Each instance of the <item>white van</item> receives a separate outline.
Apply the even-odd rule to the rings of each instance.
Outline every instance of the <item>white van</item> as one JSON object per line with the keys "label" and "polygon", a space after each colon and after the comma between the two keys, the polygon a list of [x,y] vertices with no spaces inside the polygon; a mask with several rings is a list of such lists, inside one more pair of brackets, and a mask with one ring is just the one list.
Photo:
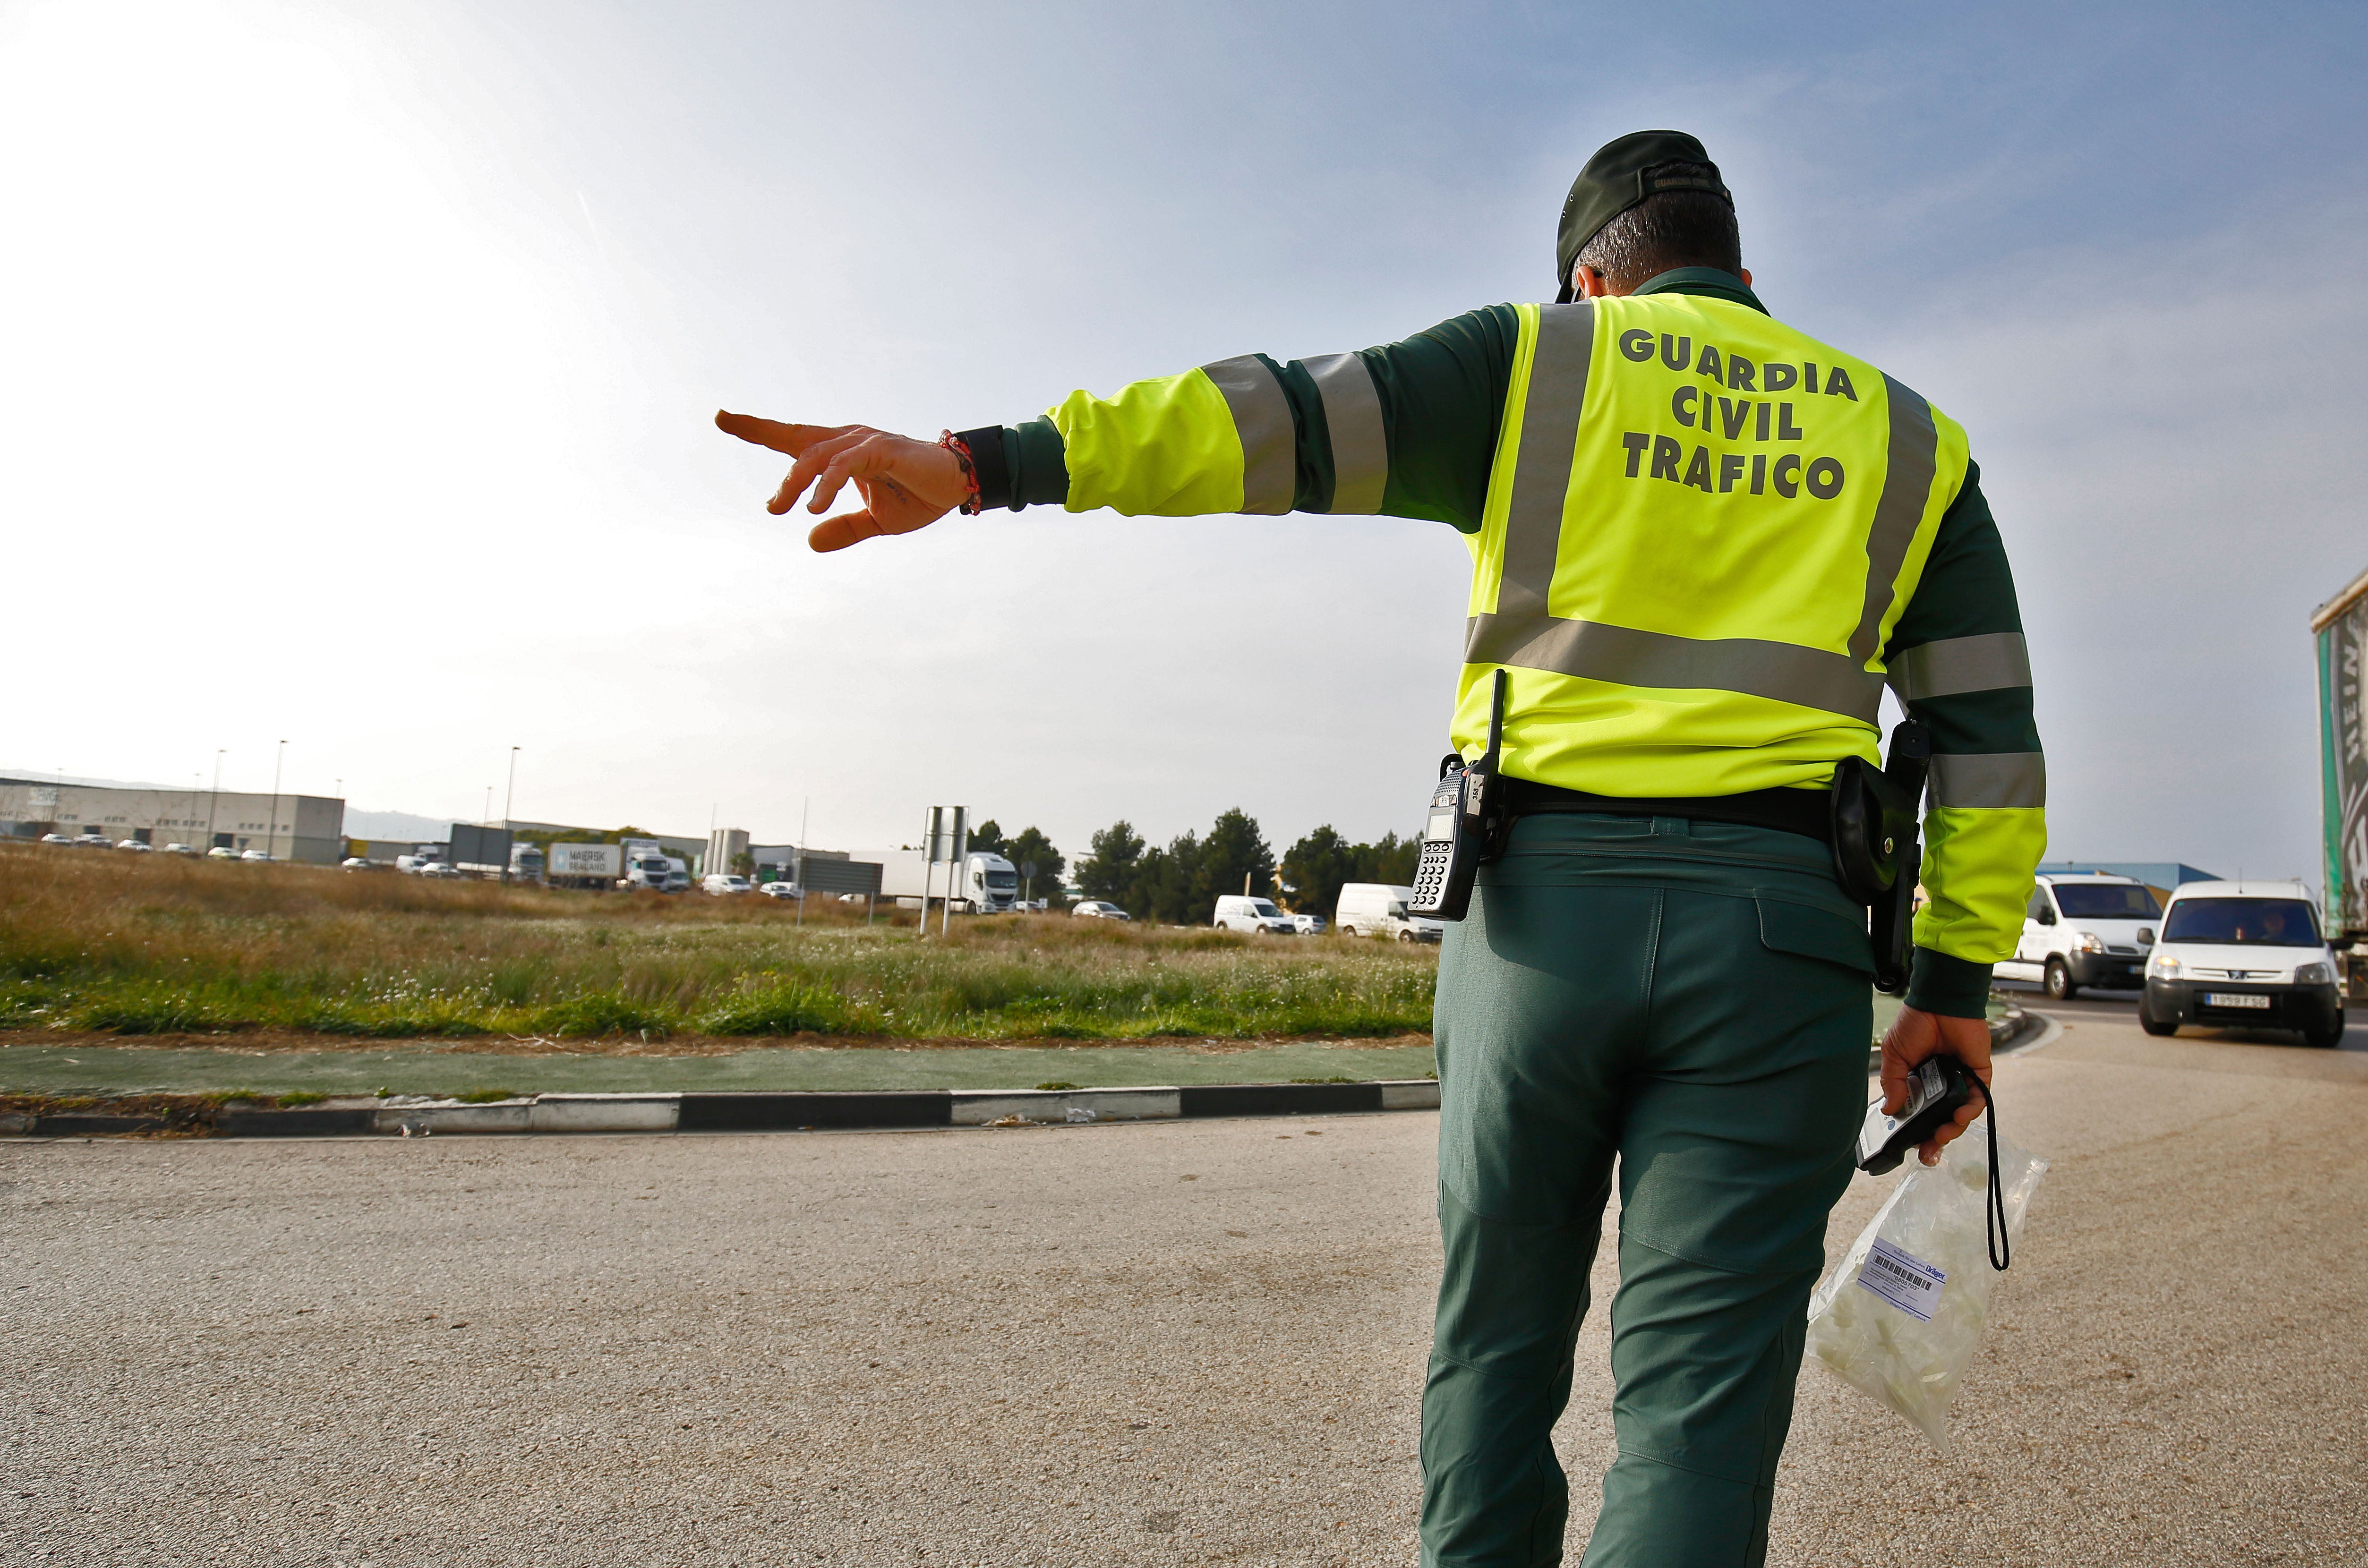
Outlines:
{"label": "white van", "polygon": [[2309,891],[2299,881],[2190,881],[2173,892],[2146,973],[2139,1021],[2148,1035],[2169,1036],[2184,1024],[2294,1030],[2313,1047],[2337,1047],[2342,1040],[2345,1020],[2334,952],[2351,947],[2348,937],[2330,944],[2324,937]]}
{"label": "white van", "polygon": [[734,873],[710,873],[702,878],[700,885],[703,892],[711,895],[724,896],[751,892],[753,885],[746,877]]}
{"label": "white van", "polygon": [[1215,928],[1256,934],[1296,935],[1298,927],[1294,920],[1267,898],[1248,895],[1221,895],[1216,901],[1212,923]]}
{"label": "white van", "polygon": [[2146,956],[2155,943],[2162,911],[2149,887],[2133,879],[2103,872],[2043,874],[2037,877],[2014,958],[1995,967],[1997,978],[2041,982],[2049,997],[2069,1000],[2084,986],[2137,988],[2143,984]]}
{"label": "white van", "polygon": [[1343,886],[1336,910],[1335,926],[1349,937],[1390,936],[1402,942],[1439,942],[1446,929],[1441,922],[1408,916],[1407,909],[1415,891],[1408,885],[1349,883]]}

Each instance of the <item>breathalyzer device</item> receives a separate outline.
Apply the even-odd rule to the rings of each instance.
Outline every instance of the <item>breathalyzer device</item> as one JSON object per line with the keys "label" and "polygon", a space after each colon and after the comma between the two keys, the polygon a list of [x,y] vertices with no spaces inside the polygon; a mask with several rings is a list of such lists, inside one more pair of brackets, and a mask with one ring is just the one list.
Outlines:
{"label": "breathalyzer device", "polygon": [[1407,912],[1411,915],[1454,922],[1465,917],[1479,866],[1491,856],[1503,815],[1502,783],[1498,771],[1507,677],[1501,668],[1495,672],[1488,746],[1481,758],[1467,766],[1456,753],[1445,757],[1428,808]]}
{"label": "breathalyzer device", "polygon": [[1884,1175],[1900,1165],[1907,1153],[1921,1144],[1939,1128],[1952,1119],[1980,1085],[1969,1072],[1952,1057],[1935,1055],[1918,1065],[1909,1076],[1907,1100],[1896,1116],[1885,1115],[1881,1096],[1870,1104],[1860,1134],[1857,1151],[1859,1167],[1871,1175]]}

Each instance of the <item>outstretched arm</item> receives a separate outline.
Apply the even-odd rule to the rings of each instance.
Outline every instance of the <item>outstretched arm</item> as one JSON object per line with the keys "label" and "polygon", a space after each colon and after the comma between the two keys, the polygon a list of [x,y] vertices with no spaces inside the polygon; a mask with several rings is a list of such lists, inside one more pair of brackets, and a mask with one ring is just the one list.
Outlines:
{"label": "outstretched arm", "polygon": [[[1478,531],[1519,330],[1516,309],[1499,305],[1455,318],[1396,345],[1287,362],[1252,354],[1129,386],[1105,399],[1077,392],[1037,420],[967,431],[980,504],[990,508],[1055,503],[1075,513],[1106,507],[1125,515],[1360,513],[1441,520],[1468,534]],[[811,488],[808,510],[820,514],[849,480],[864,500],[864,509],[825,520],[809,536],[818,551],[927,526],[972,494],[961,463],[946,447],[866,427],[784,424],[726,413],[716,417],[723,430],[798,460],[768,508],[780,516]]]}

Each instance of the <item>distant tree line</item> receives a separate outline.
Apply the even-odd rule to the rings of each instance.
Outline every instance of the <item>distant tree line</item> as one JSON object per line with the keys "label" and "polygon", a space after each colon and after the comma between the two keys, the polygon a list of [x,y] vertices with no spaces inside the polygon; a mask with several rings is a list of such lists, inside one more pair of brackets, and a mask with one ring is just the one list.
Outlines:
{"label": "distant tree line", "polygon": [[1087,896],[1116,903],[1139,919],[1186,925],[1208,924],[1219,895],[1246,892],[1273,897],[1285,908],[1331,916],[1343,885],[1352,881],[1410,882],[1418,845],[1390,833],[1374,844],[1351,843],[1327,824],[1301,838],[1278,863],[1256,820],[1236,808],[1221,814],[1206,835],[1187,832],[1162,846],[1149,845],[1124,819],[1092,835],[1088,855],[1077,864],[1076,883]]}

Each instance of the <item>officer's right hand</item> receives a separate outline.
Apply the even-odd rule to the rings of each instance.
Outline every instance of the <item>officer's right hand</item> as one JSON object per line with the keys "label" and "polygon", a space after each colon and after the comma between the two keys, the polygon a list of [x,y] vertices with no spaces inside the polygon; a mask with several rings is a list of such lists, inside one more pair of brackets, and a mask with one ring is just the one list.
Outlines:
{"label": "officer's right hand", "polygon": [[[1935,1054],[1954,1056],[1987,1086],[1992,1076],[1989,1031],[1987,1020],[1939,1015],[1904,1007],[1882,1043],[1880,1078],[1885,1115],[1896,1115],[1907,1103],[1909,1075],[1918,1065]],[[1918,1146],[1923,1164],[1937,1165],[1941,1148],[1960,1135],[1988,1105],[1986,1092],[1958,1109],[1953,1121],[1939,1128],[1932,1138]]]}
{"label": "officer's right hand", "polygon": [[776,517],[786,513],[811,485],[810,513],[825,512],[845,484],[852,481],[865,503],[863,509],[824,519],[809,532],[809,546],[816,551],[837,551],[868,537],[912,532],[929,524],[969,499],[970,487],[960,460],[946,447],[860,426],[832,427],[782,423],[721,411],[714,417],[719,429],[797,460],[766,508]]}

